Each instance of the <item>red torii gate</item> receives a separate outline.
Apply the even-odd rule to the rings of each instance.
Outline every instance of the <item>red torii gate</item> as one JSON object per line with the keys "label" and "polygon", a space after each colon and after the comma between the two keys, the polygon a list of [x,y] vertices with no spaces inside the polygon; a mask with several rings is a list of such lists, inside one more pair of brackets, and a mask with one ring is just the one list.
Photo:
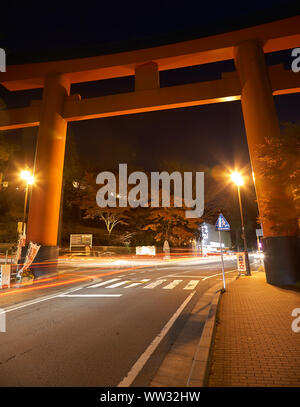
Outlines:
{"label": "red torii gate", "polygon": [[[291,284],[299,280],[300,260],[297,250],[299,229],[296,210],[293,200],[287,189],[258,174],[256,151],[257,146],[263,143],[265,137],[278,137],[280,129],[272,95],[300,92],[300,75],[277,66],[268,68],[265,63],[264,54],[300,46],[300,15],[270,23],[218,35],[156,47],[102,56],[32,64],[8,66],[6,73],[0,73],[0,83],[10,91],[43,88],[43,101],[34,101],[29,107],[0,111],[0,130],[39,126],[35,165],[35,172],[38,176],[38,185],[33,187],[29,211],[27,239],[42,245],[37,261],[58,258],[57,238],[67,123],[74,121],[199,105],[237,100],[241,100],[250,156],[254,174],[259,210],[263,214],[265,196],[274,200],[285,208],[285,216],[280,218],[274,213],[272,219],[263,219],[265,263],[268,282],[275,284]],[[159,71],[221,61],[234,59],[237,73],[224,73],[221,80],[160,88]],[[83,99],[78,94],[70,95],[70,84],[135,75],[135,92]],[[280,235],[276,231],[279,225],[281,230]]]}

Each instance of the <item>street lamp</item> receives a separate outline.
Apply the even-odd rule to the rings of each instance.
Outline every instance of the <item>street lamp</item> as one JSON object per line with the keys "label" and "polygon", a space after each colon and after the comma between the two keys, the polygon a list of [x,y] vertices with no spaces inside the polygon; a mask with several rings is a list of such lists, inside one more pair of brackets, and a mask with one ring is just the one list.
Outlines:
{"label": "street lamp", "polygon": [[242,206],[241,196],[240,191],[240,187],[245,183],[241,174],[237,172],[233,172],[231,175],[231,179],[233,183],[237,185],[239,204],[240,211],[242,230],[242,237],[244,244],[245,261],[246,265],[246,275],[250,276],[251,274],[249,261],[247,244],[244,225],[244,220]]}
{"label": "street lamp", "polygon": [[34,177],[29,170],[24,170],[22,171],[21,172],[21,177],[26,183],[25,194],[24,209],[22,226],[22,230],[23,234],[25,234],[25,230],[26,212],[27,208],[28,192],[29,185],[32,185],[34,182]]}

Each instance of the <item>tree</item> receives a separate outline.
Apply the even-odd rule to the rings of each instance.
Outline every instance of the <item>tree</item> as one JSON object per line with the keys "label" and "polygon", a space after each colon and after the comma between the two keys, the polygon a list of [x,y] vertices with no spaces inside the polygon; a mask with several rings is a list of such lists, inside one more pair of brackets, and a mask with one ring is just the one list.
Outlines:
{"label": "tree", "polygon": [[179,245],[185,244],[191,241],[191,239],[195,238],[199,229],[200,220],[197,218],[185,218],[185,208],[163,207],[158,208],[149,208],[150,213],[146,220],[147,224],[143,228],[143,230],[150,230],[154,232],[154,237],[155,241],[160,242],[167,240],[175,245]]}
{"label": "tree", "polygon": [[18,146],[12,143],[8,143],[5,138],[1,133],[0,136],[0,173],[4,173],[13,153],[19,150]]}
{"label": "tree", "polygon": [[109,235],[110,236],[114,228],[118,225],[122,224],[127,225],[126,219],[128,218],[127,213],[127,208],[111,207],[101,208],[97,205],[96,198],[97,191],[99,187],[95,182],[96,178],[95,174],[88,172],[90,173],[86,173],[81,182],[78,183],[77,192],[77,197],[72,201],[79,205],[84,212],[83,219],[97,219],[103,221]]}
{"label": "tree", "polygon": [[[259,173],[268,178],[273,182],[282,188],[286,188],[287,193],[290,193],[297,211],[298,219],[300,216],[300,124],[286,123],[282,123],[282,130],[279,137],[265,138],[265,143],[259,146],[257,153],[259,162]],[[266,218],[271,219],[275,217],[281,216],[285,218],[289,215],[285,203],[280,200],[272,200],[266,197],[263,202],[261,210],[261,219]]]}

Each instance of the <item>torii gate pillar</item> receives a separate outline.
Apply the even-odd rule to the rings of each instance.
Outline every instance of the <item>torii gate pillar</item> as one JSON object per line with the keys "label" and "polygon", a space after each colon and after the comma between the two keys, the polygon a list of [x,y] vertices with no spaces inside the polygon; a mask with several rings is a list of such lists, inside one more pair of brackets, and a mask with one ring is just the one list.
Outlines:
{"label": "torii gate pillar", "polygon": [[[36,179],[36,183],[33,187],[29,210],[28,224],[27,241],[32,241],[42,245],[35,260],[36,263],[43,261],[55,262],[53,264],[55,269],[58,256],[57,238],[59,219],[61,194],[64,160],[66,137],[67,123],[62,116],[65,98],[69,95],[70,87],[70,82],[64,75],[58,74],[52,74],[45,77],[42,103],[34,170]],[[35,269],[35,275],[43,274],[41,269],[40,274],[37,266]],[[47,267],[48,271],[51,267]]]}
{"label": "torii gate pillar", "polygon": [[260,214],[266,213],[265,208],[265,199],[272,202],[275,208],[270,218],[262,217],[262,223],[264,236],[263,240],[266,274],[268,283],[279,285],[293,284],[300,279],[300,263],[297,238],[299,229],[296,210],[290,191],[287,187],[284,178],[281,183],[273,181],[259,173],[259,163],[257,157],[259,145],[265,143],[265,137],[274,138],[278,137],[280,132],[279,124],[275,108],[271,85],[268,75],[262,46],[257,40],[243,42],[235,47],[235,62],[241,84],[241,100],[249,150],[254,176],[259,210]]}

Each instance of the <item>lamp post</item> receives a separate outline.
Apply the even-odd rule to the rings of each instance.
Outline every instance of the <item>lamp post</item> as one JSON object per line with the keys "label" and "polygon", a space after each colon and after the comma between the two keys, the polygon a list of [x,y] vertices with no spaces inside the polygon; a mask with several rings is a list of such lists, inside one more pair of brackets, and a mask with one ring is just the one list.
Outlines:
{"label": "lamp post", "polygon": [[241,220],[242,232],[242,237],[244,244],[245,261],[246,265],[246,275],[250,276],[251,274],[249,260],[247,244],[245,232],[244,221],[242,205],[241,197],[240,188],[244,183],[243,177],[242,177],[240,173],[236,172],[232,172],[231,177],[232,181],[237,185],[238,195],[239,204]]}
{"label": "lamp post", "polygon": [[22,229],[23,234],[25,234],[25,229],[26,215],[27,209],[28,193],[29,185],[32,185],[34,182],[34,177],[31,173],[31,172],[27,170],[23,170],[22,172],[21,170],[21,177],[26,183],[25,193],[24,208],[23,216]]}

